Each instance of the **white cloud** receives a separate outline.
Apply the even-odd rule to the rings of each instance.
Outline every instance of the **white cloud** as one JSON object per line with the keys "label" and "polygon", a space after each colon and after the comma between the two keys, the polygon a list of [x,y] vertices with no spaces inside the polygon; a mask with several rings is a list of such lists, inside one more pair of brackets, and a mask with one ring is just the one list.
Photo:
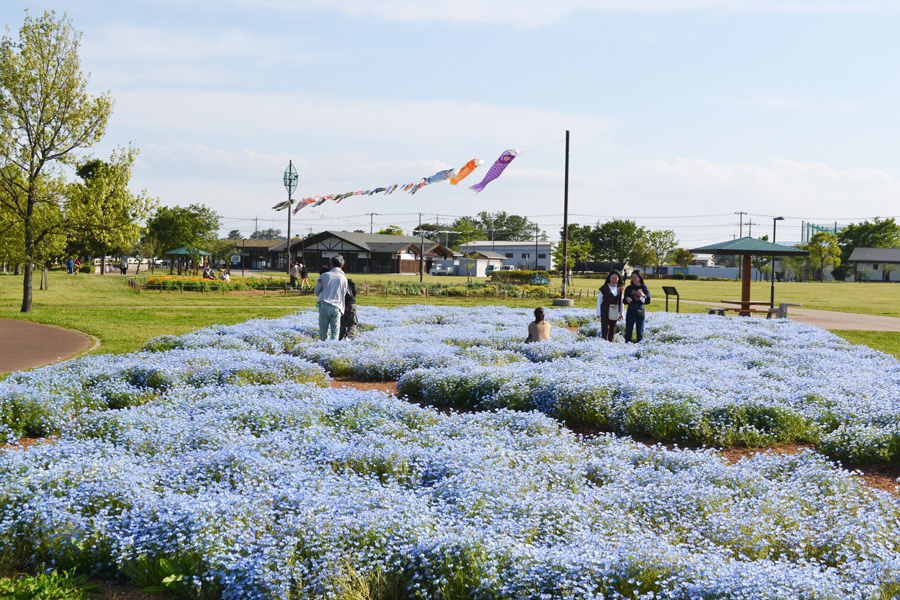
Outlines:
{"label": "white cloud", "polygon": [[509,24],[524,28],[531,28],[553,23],[581,12],[675,12],[705,10],[757,13],[827,13],[896,10],[898,5],[890,0],[639,0],[526,0],[410,0],[230,0],[234,6],[272,9],[287,12],[314,10],[329,10],[338,11],[355,18],[374,18],[387,21],[404,22],[426,22],[433,21],[467,23]]}
{"label": "white cloud", "polygon": [[615,195],[648,208],[647,214],[668,209],[670,215],[674,209],[689,214],[702,214],[743,210],[751,213],[805,219],[866,218],[885,213],[886,207],[897,206],[900,198],[900,181],[884,171],[867,167],[840,169],[817,163],[803,163],[775,158],[764,165],[735,164],[719,165],[697,158],[683,158],[675,161],[645,161],[628,168],[609,173],[609,177],[616,185]]}

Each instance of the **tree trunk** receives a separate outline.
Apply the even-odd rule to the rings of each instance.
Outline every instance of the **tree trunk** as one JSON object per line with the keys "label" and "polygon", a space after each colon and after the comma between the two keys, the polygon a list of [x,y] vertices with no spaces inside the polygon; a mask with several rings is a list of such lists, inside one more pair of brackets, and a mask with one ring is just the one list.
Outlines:
{"label": "tree trunk", "polygon": [[34,254],[34,245],[32,216],[34,203],[32,197],[32,193],[30,190],[29,194],[24,222],[25,260],[25,268],[23,282],[23,299],[21,308],[21,312],[26,313],[32,312],[33,292],[32,288],[33,282]]}

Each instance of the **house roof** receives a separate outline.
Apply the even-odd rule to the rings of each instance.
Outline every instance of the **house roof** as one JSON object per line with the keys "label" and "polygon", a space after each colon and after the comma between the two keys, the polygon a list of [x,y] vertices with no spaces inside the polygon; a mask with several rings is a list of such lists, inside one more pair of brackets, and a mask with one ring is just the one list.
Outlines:
{"label": "house roof", "polygon": [[750,237],[743,237],[727,241],[689,250],[693,253],[704,253],[722,255],[753,255],[774,256],[797,255],[809,255],[808,251],[797,248],[780,245]]}
{"label": "house roof", "polygon": [[234,240],[226,238],[222,238],[221,241],[230,242],[234,242],[237,247],[243,249],[259,250],[263,249],[267,250],[276,245],[280,244],[284,244],[285,239],[251,239],[247,238],[238,240]]}
{"label": "house roof", "polygon": [[852,252],[849,258],[849,262],[870,262],[893,263],[900,263],[900,248],[855,248]]}
{"label": "house roof", "polygon": [[[402,236],[386,234],[370,234],[341,231],[326,231],[304,239],[303,243],[308,247],[328,238],[337,238],[370,253],[387,254],[396,254],[408,248],[417,253],[423,242],[423,238],[418,236]],[[449,250],[438,243],[428,238],[424,238],[425,254],[434,253],[452,255]],[[280,243],[270,248],[270,252],[283,252],[286,246],[286,241],[282,240]],[[294,239],[291,244],[293,248],[300,244],[300,240]]]}
{"label": "house roof", "polygon": [[[501,246],[508,247],[535,247],[535,240],[525,241],[495,240],[479,240],[461,244],[461,247],[470,247],[477,248]],[[551,242],[548,240],[542,240],[537,243],[543,245],[551,245],[555,242]]]}
{"label": "house roof", "polygon": [[475,253],[479,256],[486,259],[505,260],[506,256],[505,255],[490,251],[484,251],[480,250]]}

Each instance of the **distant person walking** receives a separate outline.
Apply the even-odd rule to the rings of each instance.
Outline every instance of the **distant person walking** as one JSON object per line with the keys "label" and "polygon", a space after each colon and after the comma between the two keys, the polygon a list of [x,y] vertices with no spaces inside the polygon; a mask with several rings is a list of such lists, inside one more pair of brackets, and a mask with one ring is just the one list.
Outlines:
{"label": "distant person walking", "polygon": [[645,318],[645,305],[650,303],[651,299],[649,290],[645,284],[643,277],[640,271],[636,270],[631,273],[631,284],[625,288],[624,295],[624,302],[627,307],[625,319],[625,343],[631,343],[633,330],[636,334],[636,342],[641,342],[643,338],[643,334]]}
{"label": "distant person walking", "polygon": [[317,281],[314,292],[318,299],[320,340],[337,339],[340,319],[345,309],[345,299],[348,289],[348,283],[342,269],[344,261],[341,255],[335,255],[330,258],[331,270],[322,274]]}
{"label": "distant person walking", "polygon": [[551,327],[550,323],[545,320],[545,311],[543,307],[539,307],[534,310],[535,319],[528,327],[528,336],[525,341],[527,343],[531,343],[544,340],[550,340],[550,331]]}
{"label": "distant person walking", "polygon": [[614,341],[618,321],[623,319],[624,315],[623,304],[623,294],[619,274],[613,270],[608,276],[599,291],[596,313],[601,320],[601,337],[610,342]]}
{"label": "distant person walking", "polygon": [[290,279],[290,287],[297,290],[298,278],[300,274],[300,267],[298,262],[294,262],[291,268],[289,273]]}
{"label": "distant person walking", "polygon": [[312,289],[309,280],[309,273],[305,261],[300,261],[300,269],[299,273],[300,277],[300,290],[304,289],[304,284],[306,289]]}
{"label": "distant person walking", "polygon": [[120,263],[119,267],[122,275],[126,275],[127,273],[128,268],[128,264],[126,260],[124,258]]}
{"label": "distant person walking", "polygon": [[352,280],[347,278],[348,290],[345,296],[345,309],[340,321],[340,332],[339,339],[354,339],[357,334],[358,322],[356,301],[355,299],[357,291],[356,285]]}

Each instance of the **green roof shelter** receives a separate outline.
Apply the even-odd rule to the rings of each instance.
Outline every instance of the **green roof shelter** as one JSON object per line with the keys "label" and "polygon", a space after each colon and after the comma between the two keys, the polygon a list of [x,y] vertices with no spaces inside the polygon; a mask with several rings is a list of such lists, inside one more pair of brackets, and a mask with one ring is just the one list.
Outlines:
{"label": "green roof shelter", "polygon": [[[164,255],[176,257],[179,261],[178,274],[181,275],[182,271],[182,264],[185,257],[192,256],[211,256],[211,253],[202,250],[192,246],[184,246],[179,248],[165,252]],[[170,275],[173,271],[174,265],[174,259],[172,264],[170,264]]]}
{"label": "green roof shelter", "polygon": [[[751,256],[773,256],[773,264],[775,256],[804,256],[809,255],[808,251],[797,248],[785,246],[750,237],[744,237],[698,248],[690,249],[690,252],[719,255],[742,255],[742,282],[741,305],[744,309],[750,308],[751,270]],[[772,276],[774,285],[774,268]]]}

